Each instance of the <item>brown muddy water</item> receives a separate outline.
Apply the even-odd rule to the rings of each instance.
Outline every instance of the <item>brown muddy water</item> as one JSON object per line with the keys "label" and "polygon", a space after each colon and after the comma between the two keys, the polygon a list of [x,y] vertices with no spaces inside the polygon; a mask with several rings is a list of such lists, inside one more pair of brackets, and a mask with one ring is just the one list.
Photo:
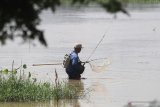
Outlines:
{"label": "brown muddy water", "polygon": [[[121,13],[117,14],[117,19],[112,18],[114,17],[101,9],[96,7],[76,9],[60,8],[52,15],[49,11],[42,13],[42,23],[39,27],[45,31],[46,39],[49,45],[48,48],[43,47],[36,41],[33,43],[23,44],[18,38],[14,42],[8,41],[6,46],[1,46],[0,53],[0,67],[3,68],[7,67],[11,68],[12,61],[14,60],[15,64],[13,65],[16,67],[20,66],[21,62],[27,64],[28,66],[26,73],[30,71],[33,77],[37,77],[39,81],[47,81],[54,82],[55,77],[54,70],[57,69],[59,80],[65,81],[79,86],[81,91],[87,90],[91,90],[87,96],[82,99],[66,100],[62,100],[58,102],[53,101],[45,102],[9,103],[0,103],[0,107],[70,107],[122,107],[130,101],[145,101],[160,100],[160,86],[159,84],[160,78],[160,17],[158,5],[156,8],[148,8],[129,9],[131,17],[129,17]],[[82,43],[84,47],[82,51],[79,55],[82,61],[85,61],[89,56],[105,32],[107,32],[105,38],[91,58],[91,59],[107,57],[110,64],[105,71],[99,73],[92,71],[88,64],[83,75],[86,79],[79,81],[68,81],[67,76],[62,66],[43,66],[33,67],[32,64],[43,63],[57,63],[62,62],[63,56],[71,51],[75,43]]]}

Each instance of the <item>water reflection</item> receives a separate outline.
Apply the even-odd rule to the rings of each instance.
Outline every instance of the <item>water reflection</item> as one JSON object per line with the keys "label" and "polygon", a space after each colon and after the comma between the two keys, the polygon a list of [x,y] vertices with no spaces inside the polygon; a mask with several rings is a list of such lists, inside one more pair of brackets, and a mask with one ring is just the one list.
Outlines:
{"label": "water reflection", "polygon": [[90,104],[91,106],[100,107],[104,107],[108,106],[109,107],[111,105],[112,101],[110,97],[110,94],[106,86],[103,84],[97,81],[98,82],[94,82],[91,86],[91,87],[93,90],[91,93],[90,100]]}
{"label": "water reflection", "polygon": [[82,81],[80,80],[68,80],[65,82],[69,85],[71,85],[77,88],[78,90],[79,91],[75,94],[77,94],[75,98],[73,99],[64,99],[56,101],[52,100],[51,102],[50,100],[50,105],[48,106],[49,105],[45,106],[42,107],[46,107],[54,107],[52,106],[57,107],[81,107],[79,100],[80,99],[84,97],[85,97],[84,92],[84,85]]}
{"label": "water reflection", "polygon": [[4,103],[0,103],[0,107],[51,107],[50,103],[46,102],[8,102]]}
{"label": "water reflection", "polygon": [[84,94],[84,85],[82,81],[80,80],[69,80],[67,81],[66,81],[68,85],[71,85],[77,88],[78,90],[79,91],[75,94],[77,94],[75,98],[73,99],[62,100],[58,101],[56,107],[69,107],[67,106],[71,107],[69,106],[74,107],[80,107],[81,106],[79,100],[80,99],[84,97],[85,97]]}

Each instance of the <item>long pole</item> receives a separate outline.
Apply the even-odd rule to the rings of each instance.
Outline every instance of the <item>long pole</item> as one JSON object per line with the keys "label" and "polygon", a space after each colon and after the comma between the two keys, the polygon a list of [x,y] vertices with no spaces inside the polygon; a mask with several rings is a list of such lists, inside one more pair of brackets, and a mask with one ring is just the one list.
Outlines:
{"label": "long pole", "polygon": [[[56,63],[50,64],[52,63],[48,64],[44,63],[45,64],[34,64],[31,66],[39,66],[52,65],[62,65],[64,63]],[[94,59],[84,62],[81,63],[89,63],[96,60],[108,59],[106,58],[100,58],[96,59]]]}
{"label": "long pole", "polygon": [[50,65],[62,65],[62,63],[56,63],[54,64],[34,64],[31,66],[37,66]]}
{"label": "long pole", "polygon": [[100,40],[90,55],[87,59],[88,62],[89,60],[96,50],[100,44],[103,40],[106,35],[106,31],[105,33]]}

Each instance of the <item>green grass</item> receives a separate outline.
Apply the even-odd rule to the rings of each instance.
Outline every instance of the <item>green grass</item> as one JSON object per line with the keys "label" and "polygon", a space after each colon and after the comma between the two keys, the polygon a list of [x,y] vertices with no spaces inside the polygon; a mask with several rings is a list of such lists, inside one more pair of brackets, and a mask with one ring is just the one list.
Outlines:
{"label": "green grass", "polygon": [[[18,77],[17,72],[18,70],[15,69],[11,71],[7,70],[9,69],[5,69],[0,71],[0,102],[15,102],[38,101],[44,101],[53,99],[57,100],[62,99],[72,99],[77,97],[78,89],[75,87],[64,82],[58,82],[54,84],[54,85],[47,82],[41,83],[39,81],[39,83],[35,81],[36,79],[33,80],[31,77],[31,73],[29,73],[27,79],[23,78],[24,76],[24,72],[22,77],[20,74]],[[24,67],[26,66],[22,66]],[[26,68],[22,68],[24,69]]]}
{"label": "green grass", "polygon": [[53,99],[57,99],[55,100],[62,99],[70,99],[75,97],[77,91],[75,87],[69,86],[67,84],[63,83],[61,83],[56,86],[54,86],[49,83],[39,83],[33,82],[29,80],[22,80],[14,78],[0,81],[0,100],[1,102],[16,101],[43,101]]}

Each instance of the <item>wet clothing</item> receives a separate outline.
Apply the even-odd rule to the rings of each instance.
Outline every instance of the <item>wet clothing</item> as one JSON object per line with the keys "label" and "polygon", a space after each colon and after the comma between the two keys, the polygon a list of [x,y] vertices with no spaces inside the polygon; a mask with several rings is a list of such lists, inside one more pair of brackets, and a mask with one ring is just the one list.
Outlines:
{"label": "wet clothing", "polygon": [[71,79],[80,79],[81,78],[81,74],[82,74],[84,70],[84,66],[80,64],[82,63],[80,61],[78,55],[74,50],[72,53],[71,51],[70,57],[70,61],[69,65],[66,69],[66,73],[68,74],[70,80]]}

